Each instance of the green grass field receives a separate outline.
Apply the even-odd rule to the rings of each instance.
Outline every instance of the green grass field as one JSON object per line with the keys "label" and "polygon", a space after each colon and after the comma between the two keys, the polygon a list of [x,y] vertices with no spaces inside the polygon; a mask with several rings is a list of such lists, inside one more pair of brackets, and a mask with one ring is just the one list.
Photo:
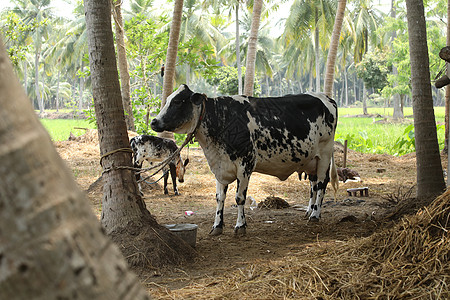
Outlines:
{"label": "green grass field", "polygon": [[[412,108],[407,107],[404,111],[406,117],[403,123],[382,123],[376,122],[384,119],[379,117],[348,117],[362,114],[362,108],[339,108],[339,119],[335,139],[341,142],[348,141],[349,148],[360,152],[369,153],[386,153],[392,155],[400,155],[414,151],[411,132],[404,132],[413,122],[412,115]],[[95,128],[95,125],[86,120],[78,119],[41,119],[42,123],[50,134],[53,141],[67,140],[71,131],[76,137],[84,134],[86,130],[74,128]],[[376,108],[369,108],[368,113],[372,115],[392,116],[392,109]],[[435,110],[436,119],[439,124],[444,124],[444,107],[436,107]],[[441,150],[444,145],[444,130],[443,125],[438,125],[438,138]],[[396,148],[395,144],[400,139],[402,142],[402,149]]]}
{"label": "green grass field", "polygon": [[87,128],[91,129],[95,128],[95,124],[90,124],[87,120],[83,119],[41,119],[41,122],[49,133],[53,141],[57,141],[68,140],[71,131],[75,136],[79,136],[85,133],[85,129],[75,129],[78,128]]}

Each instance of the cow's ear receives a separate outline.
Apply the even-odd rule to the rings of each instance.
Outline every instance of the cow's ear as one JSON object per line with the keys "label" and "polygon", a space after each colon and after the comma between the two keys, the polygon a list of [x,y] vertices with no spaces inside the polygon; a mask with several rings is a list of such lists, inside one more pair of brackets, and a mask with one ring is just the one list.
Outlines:
{"label": "cow's ear", "polygon": [[200,105],[205,99],[206,101],[206,95],[204,94],[197,93],[193,93],[191,97],[192,104],[193,103],[197,105]]}

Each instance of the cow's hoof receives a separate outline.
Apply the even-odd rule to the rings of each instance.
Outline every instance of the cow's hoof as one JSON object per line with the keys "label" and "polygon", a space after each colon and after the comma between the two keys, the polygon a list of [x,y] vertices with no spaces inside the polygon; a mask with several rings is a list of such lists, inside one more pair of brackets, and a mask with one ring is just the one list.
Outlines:
{"label": "cow's hoof", "polygon": [[309,211],[307,211],[304,216],[305,221],[307,218],[308,220],[311,214],[311,212]]}
{"label": "cow's hoof", "polygon": [[246,227],[244,226],[240,227],[235,227],[234,232],[235,236],[242,236],[246,234]]}
{"label": "cow's hoof", "polygon": [[314,222],[319,222],[319,218],[315,216],[311,216],[309,219],[309,221]]}
{"label": "cow's hoof", "polygon": [[178,191],[174,193],[175,195],[176,196],[182,195],[178,192]]}
{"label": "cow's hoof", "polygon": [[168,194],[168,190],[164,190],[164,194],[167,195]]}
{"label": "cow's hoof", "polygon": [[222,234],[223,232],[223,228],[218,227],[214,227],[216,228],[213,228],[209,234],[209,235],[213,236],[217,236]]}

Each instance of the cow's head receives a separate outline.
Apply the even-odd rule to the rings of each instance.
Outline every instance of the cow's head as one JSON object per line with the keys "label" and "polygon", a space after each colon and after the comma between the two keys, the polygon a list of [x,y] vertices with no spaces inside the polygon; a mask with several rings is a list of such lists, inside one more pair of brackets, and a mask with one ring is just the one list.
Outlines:
{"label": "cow's head", "polygon": [[184,134],[193,132],[198,124],[202,109],[202,103],[206,100],[206,96],[203,94],[195,93],[190,90],[187,85],[183,84],[173,93],[166,99],[166,103],[158,115],[151,121],[151,128],[157,132],[167,131]]}
{"label": "cow's head", "polygon": [[180,183],[183,183],[184,181],[184,176],[187,164],[189,163],[189,159],[188,158],[183,162],[181,158],[181,156],[177,163],[176,168],[176,174],[178,179]]}

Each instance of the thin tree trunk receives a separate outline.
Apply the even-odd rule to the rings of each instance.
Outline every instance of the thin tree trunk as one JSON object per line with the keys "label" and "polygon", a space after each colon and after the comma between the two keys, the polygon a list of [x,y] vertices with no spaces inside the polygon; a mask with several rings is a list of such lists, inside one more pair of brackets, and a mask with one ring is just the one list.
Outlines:
{"label": "thin tree trunk", "polygon": [[257,42],[260,22],[261,14],[262,10],[263,0],[254,0],[253,8],[252,21],[251,29],[249,37],[247,53],[246,66],[244,84],[244,95],[249,96],[253,96],[254,83],[255,73],[256,55],[257,49]]}
{"label": "thin tree trunk", "polygon": [[[401,108],[401,101],[399,93],[394,95],[393,108],[393,118],[396,119],[403,119],[403,111]],[[396,17],[396,8],[395,10],[394,0],[391,0],[391,16],[394,20]],[[393,69],[392,72],[395,79],[398,75],[398,71],[395,65],[393,65]],[[392,33],[391,44],[396,38],[396,32],[395,29]],[[394,89],[399,84],[395,81],[393,85]]]}
{"label": "thin tree trunk", "polygon": [[431,89],[431,85],[429,67],[429,60],[427,42],[426,25],[423,2],[422,0],[406,0],[409,39],[411,70],[411,79],[414,119],[416,150],[417,172],[417,198],[420,200],[431,200],[436,196],[443,192],[445,185],[440,157]]}
{"label": "thin tree trunk", "polygon": [[59,70],[58,69],[57,82],[56,99],[56,112],[59,112],[59,98],[60,82],[60,75],[61,71]]}
{"label": "thin tree trunk", "polygon": [[44,112],[44,105],[42,96],[40,91],[39,76],[39,68],[40,50],[38,49],[36,49],[35,56],[35,91],[38,104],[39,108],[40,114],[43,114]]}
{"label": "thin tree trunk", "polygon": [[115,24],[116,39],[118,60],[118,64],[120,75],[121,89],[122,101],[125,113],[125,119],[128,130],[135,131],[134,118],[132,110],[131,97],[130,82],[130,78],[126,53],[125,40],[125,35],[123,27],[123,23],[122,12],[121,6],[122,0],[113,0],[113,12]]}
{"label": "thin tree trunk", "polygon": [[367,93],[366,88],[364,83],[364,81],[362,85],[363,85],[362,100],[363,110],[363,114],[366,115],[368,114],[367,105]]}
{"label": "thin tree trunk", "polygon": [[0,237],[1,244],[0,257],[2,269],[0,279],[0,294],[2,299],[112,299],[150,299],[148,292],[140,286],[139,281],[129,269],[119,250],[103,233],[84,194],[79,189],[70,171],[57,153],[46,131],[37,119],[33,109],[13,71],[2,42],[0,42],[0,132],[0,160],[2,164],[0,171]]}
{"label": "thin tree trunk", "polygon": [[[78,112],[81,113],[83,108],[83,103],[84,85],[84,78],[80,76],[79,81],[79,99]],[[81,64],[80,68],[83,72],[84,64],[82,58],[81,60]]]}
{"label": "thin tree trunk", "polygon": [[348,75],[347,68],[344,68],[345,87],[345,106],[348,107],[348,88],[349,90],[348,83]]}
{"label": "thin tree trunk", "polygon": [[316,67],[316,92],[320,92],[320,55],[319,36],[319,27],[317,26],[318,20],[317,10],[318,9],[314,10],[315,18],[315,23],[316,25],[314,29],[314,56]]}
{"label": "thin tree trunk", "polygon": [[236,9],[235,13],[236,17],[235,16],[236,28],[236,38],[235,36],[236,42],[236,63],[238,75],[238,94],[242,96],[242,71],[241,67],[240,50],[240,43],[239,22],[239,0],[237,0],[236,3]]}
{"label": "thin tree trunk", "polygon": [[167,264],[178,263],[193,256],[193,249],[179,238],[169,232],[165,227],[159,226],[145,206],[144,202],[139,193],[134,173],[132,170],[131,153],[125,121],[114,49],[114,44],[111,23],[111,0],[85,0],[85,9],[89,56],[92,84],[92,88],[98,131],[101,158],[100,162],[103,169],[104,194],[102,202],[102,208],[101,223],[107,234],[111,235],[113,241],[121,244],[122,250],[131,266],[148,268]]}
{"label": "thin tree trunk", "polygon": [[345,12],[346,4],[346,0],[338,0],[338,6],[336,14],[335,23],[334,25],[330,43],[330,48],[328,53],[324,86],[324,92],[329,96],[333,95],[332,94],[334,78],[335,63],[337,55],[337,51],[339,43],[339,39]]}

